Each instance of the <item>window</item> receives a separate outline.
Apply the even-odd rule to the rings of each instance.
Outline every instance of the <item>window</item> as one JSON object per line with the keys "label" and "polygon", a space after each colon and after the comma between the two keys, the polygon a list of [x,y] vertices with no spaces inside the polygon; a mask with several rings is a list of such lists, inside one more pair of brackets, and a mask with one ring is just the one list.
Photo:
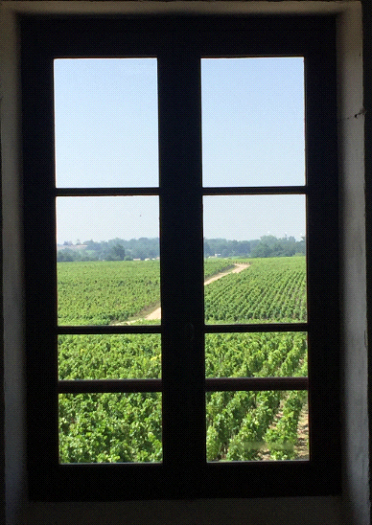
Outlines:
{"label": "window", "polygon": [[[337,241],[337,169],[336,160],[334,23],[332,19],[216,19],[124,19],[56,20],[24,19],[22,27],[24,198],[28,401],[30,498],[56,500],[91,500],[269,496],[336,493],[339,489]],[[161,322],[113,324],[115,313],[109,307],[106,320],[99,322],[91,316],[61,320],[61,305],[66,297],[57,277],[56,238],[67,214],[79,221],[84,208],[98,227],[102,221],[99,207],[121,220],[135,210],[155,210],[150,221],[156,224],[159,212],[160,250],[160,286]],[[279,217],[296,207],[301,227],[306,228],[306,303],[302,303],[303,318],[251,318],[248,314],[223,322],[208,314],[209,294],[204,289],[203,236],[219,209],[223,218],[230,209],[256,210],[261,222],[273,207]],[[218,132],[217,106],[223,109],[229,99],[218,87],[214,75],[223,62],[248,68],[251,60],[275,59],[302,63],[304,79],[304,119],[297,134],[305,133],[302,173],[292,179],[292,172],[273,183],[270,171],[279,165],[286,142],[259,175],[252,171],[252,155],[234,179],[225,158],[243,135],[214,144],[214,125]],[[95,158],[100,168],[94,181],[78,173],[94,169],[88,158],[68,157],[75,144],[60,149],[58,127],[69,98],[58,87],[58,77],[67,74],[62,66],[73,59],[83,68],[93,59],[104,66],[114,60],[153,72],[143,85],[154,86],[157,70],[157,102],[149,110],[158,117],[158,145],[142,146],[141,125],[135,130],[133,174],[127,177],[111,163],[105,176],[102,158],[122,131],[112,130],[112,137],[100,137]],[[309,459],[291,461],[260,461],[243,454],[225,456],[213,451],[207,435],[213,425],[206,421],[207,406],[216,391],[223,398],[216,414],[239,392],[246,402],[246,396],[279,398],[301,390],[309,405]],[[149,462],[139,448],[129,461],[105,460],[105,456],[66,460],[61,449],[71,424],[60,415],[64,405],[74,411],[73,400],[86,395],[94,418],[101,411],[114,421],[117,404],[135,392],[138,404],[148,406],[161,420],[161,453]],[[142,376],[62,374],[61,347],[65,339],[89,341],[89,337],[100,337],[103,345],[110,337],[135,340],[150,338],[152,348],[161,346],[161,368]],[[235,369],[228,376],[205,368],[213,350],[222,348],[224,338],[235,338],[235,345],[247,346],[247,337],[271,338],[288,335],[301,337],[308,351],[300,358],[309,371],[281,376],[269,368],[263,374]],[[141,148],[152,160],[152,180],[141,178],[148,168],[141,168]],[[220,154],[226,174],[216,177],[216,144],[228,145]],[[77,173],[63,180],[61,164],[68,162]],[[90,442],[89,426],[77,430],[83,443]],[[216,86],[215,100],[210,120],[208,96]],[[265,135],[270,150],[279,139],[280,127],[272,139]],[[234,116],[230,135],[241,124]],[[99,96],[93,113],[100,119]],[[254,151],[257,145],[244,143],[240,146]],[[98,302],[97,289],[88,300]],[[70,123],[71,134],[80,132]],[[264,118],[264,107],[256,118]],[[109,110],[113,124],[115,111]],[[71,304],[79,300],[70,296]]]}

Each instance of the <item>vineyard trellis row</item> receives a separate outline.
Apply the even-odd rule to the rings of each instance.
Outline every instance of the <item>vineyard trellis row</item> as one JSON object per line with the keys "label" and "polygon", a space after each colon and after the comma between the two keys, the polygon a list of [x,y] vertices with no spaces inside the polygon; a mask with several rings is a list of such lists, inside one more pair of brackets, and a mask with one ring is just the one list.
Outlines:
{"label": "vineyard trellis row", "polygon": [[[162,460],[161,421],[161,394],[157,393],[59,394],[60,461],[64,463],[78,462],[153,462]],[[253,392],[206,392],[207,459],[211,461],[279,459],[295,459],[298,455],[298,422],[307,412],[307,391],[275,391]],[[58,263],[58,316],[60,325],[102,325],[126,321],[159,301],[160,277],[158,261]],[[306,320],[306,278],[305,257],[248,260],[250,267],[238,274],[230,274],[205,287],[205,323],[299,322]],[[159,334],[91,335],[60,335],[58,349],[60,379],[161,378],[161,342]],[[205,334],[206,377],[279,377],[307,375],[307,338],[304,332],[269,333],[219,333]],[[232,268],[232,261],[214,259],[205,262],[205,277]]]}

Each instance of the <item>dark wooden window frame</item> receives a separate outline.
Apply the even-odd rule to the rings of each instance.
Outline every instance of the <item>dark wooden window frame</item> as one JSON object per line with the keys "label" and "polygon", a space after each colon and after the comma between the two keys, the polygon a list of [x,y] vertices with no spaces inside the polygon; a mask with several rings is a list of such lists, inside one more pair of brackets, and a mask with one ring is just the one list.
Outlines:
{"label": "dark wooden window frame", "polygon": [[[241,18],[227,17],[191,18],[54,18],[26,17],[21,20],[22,67],[25,265],[26,301],[27,400],[29,496],[33,500],[64,501],[146,499],[183,499],[188,498],[280,496],[337,494],[340,490],[339,385],[339,349],[337,171],[335,52],[335,23],[332,17]],[[138,327],[57,327],[56,304],[55,202],[56,196],[79,196],[158,195],[160,202],[161,240],[161,282],[162,320],[160,326]],[[158,188],[54,188],[53,59],[70,57],[147,57],[158,57],[160,183]],[[213,56],[305,56],[306,92],[306,185],[277,187],[201,188],[201,167],[200,58]],[[204,326],[202,204],[203,195],[266,195],[301,194],[306,196],[307,208],[308,323],[289,324]],[[309,461],[207,463],[205,449],[205,391],[299,389],[309,389],[311,457]],[[58,464],[58,393],[63,392],[163,392],[163,464]],[[57,381],[57,336],[63,333],[160,333],[162,338],[162,380]],[[204,379],[204,333],[241,332],[307,331],[309,347],[309,377],[275,379]]]}

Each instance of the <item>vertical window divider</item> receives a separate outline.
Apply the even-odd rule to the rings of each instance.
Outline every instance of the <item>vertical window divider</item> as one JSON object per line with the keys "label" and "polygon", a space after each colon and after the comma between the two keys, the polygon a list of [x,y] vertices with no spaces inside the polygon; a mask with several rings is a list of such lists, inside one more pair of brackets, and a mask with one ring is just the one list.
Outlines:
{"label": "vertical window divider", "polygon": [[165,467],[177,466],[177,470],[183,472],[182,481],[177,477],[180,489],[187,488],[188,492],[194,487],[197,472],[205,462],[205,437],[200,431],[205,425],[203,330],[203,249],[202,226],[201,163],[200,101],[200,59],[198,55],[177,47],[160,55],[158,62],[159,88],[160,208],[161,238],[160,242],[161,258],[161,288],[163,342],[163,453]]}

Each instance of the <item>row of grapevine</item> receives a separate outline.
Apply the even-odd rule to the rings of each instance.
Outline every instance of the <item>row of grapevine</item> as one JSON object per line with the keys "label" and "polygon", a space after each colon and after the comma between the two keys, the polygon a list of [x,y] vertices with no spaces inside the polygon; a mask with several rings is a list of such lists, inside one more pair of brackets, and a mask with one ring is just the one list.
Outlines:
{"label": "row of grapevine", "polygon": [[[306,333],[272,333],[227,333],[207,334],[205,347],[206,361],[206,377],[267,377],[275,374],[276,367],[291,356],[299,354],[303,355],[306,351],[307,346]],[[289,371],[284,375],[294,375],[295,367]]]}
{"label": "row of grapevine", "polygon": [[161,425],[161,394],[153,393],[118,394],[114,393],[102,394],[63,394],[59,395],[60,459],[62,463],[138,462],[162,461]]}
{"label": "row of grapevine", "polygon": [[59,358],[59,379],[137,379],[144,378],[149,379],[161,377],[161,343],[159,334],[127,334],[123,335],[119,334],[111,335],[83,334],[85,335],[63,335],[59,336],[58,354]]}
{"label": "row of grapevine", "polygon": [[[119,261],[109,262],[95,261],[93,262],[76,262],[72,264],[61,263],[57,264],[58,318],[59,325],[106,325],[116,322],[124,322],[133,317],[138,317],[142,311],[158,305],[160,301],[160,261]],[[210,259],[206,261],[204,273],[206,278],[233,267],[232,262],[220,259]]]}
{"label": "row of grapevine", "polygon": [[147,306],[158,303],[160,299],[160,269],[158,261],[120,261],[116,262],[78,262],[71,264],[58,263],[58,321],[60,325],[107,325],[113,322],[122,322],[135,315]]}
{"label": "row of grapevine", "polygon": [[305,258],[300,257],[282,258],[279,265],[276,259],[253,260],[249,269],[239,274],[231,274],[220,280],[210,284],[205,290],[205,318],[208,323],[223,322],[252,322],[252,320],[278,322],[282,321],[293,322],[306,320],[306,279]]}
{"label": "row of grapevine", "polygon": [[[161,401],[160,394],[110,394],[61,394],[59,400],[60,444],[60,459],[62,463],[105,462],[148,462],[161,461],[162,455],[161,430]],[[236,392],[229,398],[224,391],[207,396],[207,417],[214,415],[213,423],[207,427],[207,460],[246,460],[275,459],[292,459],[296,457],[297,429],[301,411],[306,404],[306,391],[283,392],[269,391],[256,394],[251,392]]]}
{"label": "row of grapevine", "polygon": [[[78,395],[60,395],[61,461],[158,461],[161,454],[161,410],[160,395],[140,394],[80,394]],[[286,408],[276,432],[263,437],[280,408],[280,403],[286,407],[287,392],[218,392],[207,394],[206,404],[207,418],[207,452],[209,460],[259,459],[266,439],[279,444],[284,431],[283,421],[292,421]],[[61,379],[88,379],[160,377],[160,340],[157,334],[136,335],[73,335],[61,336],[59,353],[60,361],[59,371]],[[266,333],[262,334],[210,334],[214,338],[208,342],[207,377],[233,376],[274,376],[306,375],[306,338],[304,333]],[[300,394],[299,411],[305,401],[303,393],[289,393],[288,400],[292,405]],[[280,459],[281,446],[274,448],[273,458]],[[147,399],[151,399],[153,411],[149,414]],[[223,363],[224,368],[216,372],[216,363]],[[223,344],[216,344],[224,335],[228,336]],[[136,404],[138,398],[143,400]]]}
{"label": "row of grapevine", "polygon": [[[300,400],[300,411],[305,401],[304,392],[289,393],[278,391],[264,391],[262,392],[218,392],[207,395],[207,455],[210,460],[224,459],[229,460],[247,460],[260,459],[261,450],[265,448],[265,435],[281,407],[286,407],[289,401]],[[272,334],[272,349],[266,356],[258,370],[250,374],[256,376],[270,376],[283,377],[301,375],[306,375],[306,339],[305,334]],[[289,343],[293,337],[293,344]]]}
{"label": "row of grapevine", "polygon": [[[161,428],[161,394],[108,394],[61,394],[59,398],[60,454],[62,462],[162,461]],[[298,420],[306,409],[306,392],[239,392],[206,393],[207,456],[209,460],[239,460],[288,459],[296,457]],[[159,287],[159,264],[156,260],[147,262],[85,263],[63,265],[63,271],[58,273],[59,312],[61,324],[106,324],[137,312],[155,302]],[[256,297],[256,312],[249,322],[261,322],[267,320],[283,321],[292,307],[292,320],[306,319],[306,300],[304,259],[294,258],[290,261],[284,259],[248,261],[252,264],[240,274],[230,275],[206,287],[207,317],[214,322],[232,322],[232,310],[238,320],[245,319],[252,297]],[[59,340],[59,379],[161,378],[161,339],[159,334],[122,334],[108,335],[87,334],[83,335],[60,335]],[[305,333],[260,333],[206,334],[206,377],[258,377],[307,375],[307,339]],[[230,262],[216,259],[207,261],[206,275],[225,270]],[[83,293],[85,300],[73,300],[72,291],[77,294]],[[224,315],[220,306],[224,304],[227,310]],[[112,309],[112,304],[117,304],[118,312]]]}

